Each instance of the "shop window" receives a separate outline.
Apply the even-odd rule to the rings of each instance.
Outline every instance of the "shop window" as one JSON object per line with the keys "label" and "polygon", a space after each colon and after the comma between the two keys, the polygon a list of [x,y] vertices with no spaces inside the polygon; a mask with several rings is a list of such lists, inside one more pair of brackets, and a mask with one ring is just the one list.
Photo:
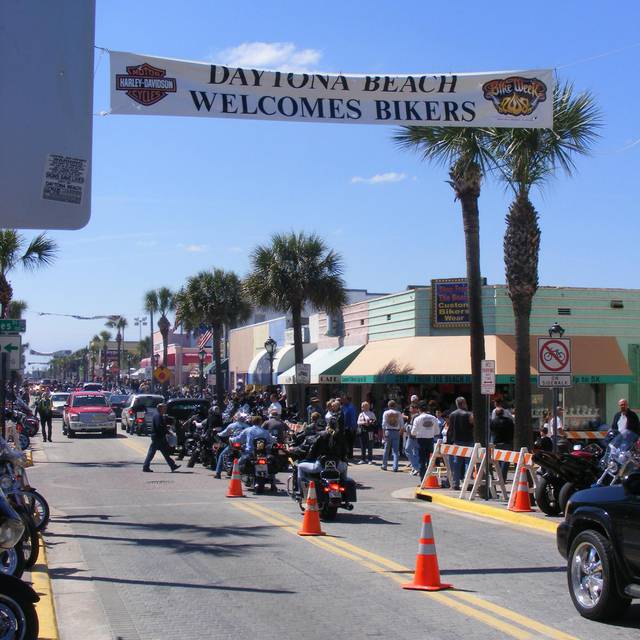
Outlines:
{"label": "shop window", "polygon": [[640,407],[640,344],[630,344],[628,347],[628,360],[630,369],[634,380],[629,384],[629,396],[628,400],[631,407],[636,408]]}

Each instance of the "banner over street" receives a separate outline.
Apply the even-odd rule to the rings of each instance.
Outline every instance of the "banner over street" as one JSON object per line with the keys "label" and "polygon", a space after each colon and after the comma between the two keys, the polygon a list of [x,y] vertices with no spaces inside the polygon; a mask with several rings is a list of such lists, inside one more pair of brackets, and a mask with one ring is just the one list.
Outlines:
{"label": "banner over street", "polygon": [[243,119],[364,124],[468,127],[548,128],[552,126],[552,98],[554,79],[552,70],[539,70],[468,74],[354,75],[314,73],[289,73],[184,61],[112,51],[110,55],[111,110],[112,114],[188,116]]}

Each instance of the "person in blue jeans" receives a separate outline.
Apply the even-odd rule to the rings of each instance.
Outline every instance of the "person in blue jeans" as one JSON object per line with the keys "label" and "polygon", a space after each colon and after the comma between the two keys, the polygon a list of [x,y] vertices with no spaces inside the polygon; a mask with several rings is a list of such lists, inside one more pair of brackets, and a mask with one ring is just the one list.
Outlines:
{"label": "person in blue jeans", "polygon": [[[449,428],[447,432],[447,442],[453,444],[460,446],[469,446],[473,447],[473,414],[468,411],[466,401],[464,397],[458,397],[456,400],[456,410],[451,413],[449,417]],[[453,490],[460,490],[460,482],[463,480],[470,457],[454,456],[453,463]]]}
{"label": "person in blue jeans", "polygon": [[393,462],[392,472],[398,472],[399,457],[400,435],[404,422],[401,412],[397,410],[396,402],[391,399],[388,403],[388,409],[383,413],[382,420],[382,427],[384,435],[384,449],[381,470],[387,471],[389,452],[392,452]]}
{"label": "person in blue jeans", "polygon": [[[243,431],[251,426],[248,421],[249,420],[248,416],[244,414],[240,414],[235,422],[230,423],[225,429],[218,434],[218,436],[223,438],[227,437],[231,438],[239,435]],[[217,460],[215,478],[220,480],[225,458],[230,452],[231,445],[229,443],[219,454]]]}

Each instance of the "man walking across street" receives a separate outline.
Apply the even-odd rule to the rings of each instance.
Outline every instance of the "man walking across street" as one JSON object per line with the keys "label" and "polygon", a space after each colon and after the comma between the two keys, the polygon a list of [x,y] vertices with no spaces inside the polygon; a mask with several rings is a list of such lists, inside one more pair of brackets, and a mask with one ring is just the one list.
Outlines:
{"label": "man walking across street", "polygon": [[43,442],[47,441],[52,442],[52,401],[49,388],[46,387],[38,403],[38,413],[40,418]]}
{"label": "man walking across street", "polygon": [[[473,415],[468,411],[466,401],[464,397],[458,397],[456,400],[456,410],[451,413],[449,417],[449,429],[447,433],[447,442],[461,446],[469,446],[473,447]],[[462,456],[454,456],[453,463],[453,472],[454,490],[460,490],[460,483],[464,478],[469,460],[470,459]]]}
{"label": "man walking across street", "polygon": [[143,464],[143,472],[152,472],[150,465],[157,451],[160,451],[164,457],[172,472],[177,470],[180,466],[174,462],[170,456],[168,443],[166,439],[167,431],[165,413],[166,415],[167,405],[162,403],[157,406],[157,410],[153,416],[151,437],[151,441],[146,458]]}

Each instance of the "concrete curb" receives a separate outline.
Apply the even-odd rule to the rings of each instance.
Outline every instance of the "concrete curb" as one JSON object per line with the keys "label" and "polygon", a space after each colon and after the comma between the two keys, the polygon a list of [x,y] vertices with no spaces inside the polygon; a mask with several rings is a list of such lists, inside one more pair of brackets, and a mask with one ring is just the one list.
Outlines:
{"label": "concrete curb", "polygon": [[40,545],[40,555],[38,563],[31,569],[31,576],[33,587],[40,597],[39,601],[36,605],[36,609],[39,621],[39,640],[59,640],[59,636],[51,580],[49,574],[47,557],[44,539],[39,535]]}
{"label": "concrete curb", "polygon": [[501,508],[451,497],[422,489],[418,489],[414,492],[416,498],[463,512],[504,522],[515,525],[548,533],[555,535],[559,523],[521,513],[509,511],[505,508]]}

